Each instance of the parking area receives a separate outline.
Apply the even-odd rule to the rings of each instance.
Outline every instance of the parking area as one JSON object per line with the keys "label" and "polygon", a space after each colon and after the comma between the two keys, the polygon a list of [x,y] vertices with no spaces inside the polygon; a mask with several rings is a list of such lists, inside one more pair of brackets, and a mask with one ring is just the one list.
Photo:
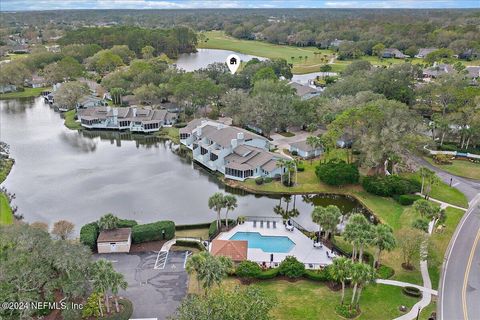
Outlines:
{"label": "parking area", "polygon": [[128,285],[127,290],[119,293],[132,301],[134,307],[133,318],[148,318],[167,319],[168,316],[172,315],[186,294],[188,277],[184,268],[186,251],[170,251],[161,269],[154,269],[157,259],[157,252],[136,253],[128,254],[98,254],[94,256],[95,259],[104,258],[112,262],[116,270],[124,275]]}

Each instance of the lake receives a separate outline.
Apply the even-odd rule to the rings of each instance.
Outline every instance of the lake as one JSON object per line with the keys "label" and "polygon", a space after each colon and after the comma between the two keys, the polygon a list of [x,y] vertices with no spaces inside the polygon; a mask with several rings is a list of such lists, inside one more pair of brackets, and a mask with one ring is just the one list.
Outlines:
{"label": "lake", "polygon": [[[0,139],[10,144],[12,156],[16,162],[10,174],[2,185],[17,195],[14,204],[18,206],[18,211],[27,222],[42,221],[52,225],[56,220],[64,219],[73,222],[77,227],[97,219],[104,214],[110,212],[123,218],[134,219],[141,223],[169,219],[178,224],[189,224],[210,222],[215,219],[215,214],[207,207],[208,197],[219,191],[225,192],[223,185],[212,175],[192,163],[188,158],[182,157],[171,150],[170,143],[151,136],[133,136],[129,133],[74,131],[64,128],[62,116],[44,103],[42,98],[23,100],[0,100]],[[314,205],[336,204],[345,212],[361,210],[361,206],[356,200],[338,196],[297,197],[295,203],[301,214],[295,220],[308,229],[317,229],[309,217]],[[230,216],[234,218],[239,215],[260,216],[274,216],[273,207],[279,203],[279,197],[258,196],[235,190],[227,190],[236,194],[238,198],[238,207]]]}
{"label": "lake", "polygon": [[[204,68],[213,63],[219,62],[223,63],[230,54],[237,54],[244,63],[254,58],[261,60],[265,60],[268,58],[242,54],[234,51],[215,49],[197,49],[199,52],[187,54],[180,54],[176,62],[175,63],[179,69],[182,69],[189,72]],[[308,84],[308,81],[314,79],[318,76],[333,76],[337,75],[336,73],[326,72],[315,72],[311,73],[294,75],[291,80],[303,84]]]}

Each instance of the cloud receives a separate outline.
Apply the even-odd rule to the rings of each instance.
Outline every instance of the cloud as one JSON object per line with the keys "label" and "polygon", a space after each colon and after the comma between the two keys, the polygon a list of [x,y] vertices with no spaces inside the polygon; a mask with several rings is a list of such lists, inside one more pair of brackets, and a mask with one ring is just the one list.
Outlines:
{"label": "cloud", "polygon": [[219,1],[210,0],[100,0],[0,0],[0,11],[50,10],[63,9],[177,9],[210,8],[469,8],[480,8],[480,0],[370,0],[262,0],[217,0]]}

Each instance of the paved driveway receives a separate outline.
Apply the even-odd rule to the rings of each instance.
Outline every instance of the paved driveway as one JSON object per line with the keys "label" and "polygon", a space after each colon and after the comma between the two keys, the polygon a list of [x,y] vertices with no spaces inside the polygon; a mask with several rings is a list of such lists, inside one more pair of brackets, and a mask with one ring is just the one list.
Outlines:
{"label": "paved driveway", "polygon": [[131,300],[134,307],[133,318],[156,318],[162,320],[173,314],[180,303],[186,294],[188,277],[184,269],[185,251],[170,251],[165,266],[164,270],[153,270],[157,256],[156,252],[146,253],[124,254],[98,254],[94,256],[95,259],[104,258],[112,261],[116,270],[124,275],[128,285],[127,290],[119,293]]}

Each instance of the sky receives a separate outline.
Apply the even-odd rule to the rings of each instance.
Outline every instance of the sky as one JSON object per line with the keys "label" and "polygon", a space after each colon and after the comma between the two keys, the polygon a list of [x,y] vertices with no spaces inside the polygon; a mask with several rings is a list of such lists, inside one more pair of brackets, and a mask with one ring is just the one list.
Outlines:
{"label": "sky", "polygon": [[178,9],[201,8],[480,8],[480,0],[206,0],[202,1],[198,0],[0,0],[0,11],[54,10],[63,9]]}

